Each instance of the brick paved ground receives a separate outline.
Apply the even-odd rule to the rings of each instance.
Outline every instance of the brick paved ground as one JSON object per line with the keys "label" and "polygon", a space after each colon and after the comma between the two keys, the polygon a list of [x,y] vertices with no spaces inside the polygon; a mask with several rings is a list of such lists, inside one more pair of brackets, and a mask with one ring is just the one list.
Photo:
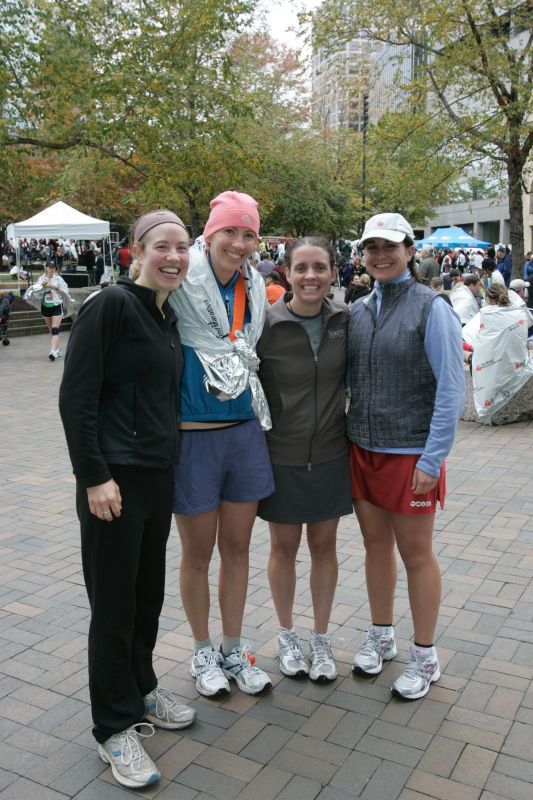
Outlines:
{"label": "brick paved ground", "polygon": [[[200,699],[188,674],[190,639],[177,588],[178,542],[174,530],[169,545],[167,592],[157,653],[157,669],[163,684],[194,705],[199,719],[189,731],[177,733],[158,731],[146,748],[158,761],[164,777],[158,786],[137,795],[164,800],[233,800],[347,800],[358,797],[368,800],[479,800],[530,800],[533,796],[533,424],[491,429],[463,423],[449,463],[449,498],[446,510],[438,516],[436,543],[444,575],[444,594],[437,639],[444,675],[425,700],[407,704],[391,699],[388,686],[405,661],[411,628],[403,573],[398,586],[397,616],[400,656],[371,682],[353,678],[349,663],[368,621],[361,542],[354,517],[343,519],[339,537],[340,574],[333,619],[333,638],[341,677],[328,687],[281,679],[275,659],[276,623],[265,570],[268,547],[266,525],[258,522],[254,532],[245,633],[276,683],[273,692],[259,700],[234,691],[223,703]],[[90,732],[86,664],[87,603],[82,579],[71,475],[57,412],[57,390],[63,362],[48,362],[45,337],[28,337],[0,350],[1,396],[0,575],[0,798],[18,800],[112,800],[125,796],[97,757]],[[306,631],[311,625],[307,552],[302,550],[298,564],[297,627]],[[218,608],[213,607],[214,633],[220,634]],[[216,584],[217,563],[213,563],[212,578]]]}

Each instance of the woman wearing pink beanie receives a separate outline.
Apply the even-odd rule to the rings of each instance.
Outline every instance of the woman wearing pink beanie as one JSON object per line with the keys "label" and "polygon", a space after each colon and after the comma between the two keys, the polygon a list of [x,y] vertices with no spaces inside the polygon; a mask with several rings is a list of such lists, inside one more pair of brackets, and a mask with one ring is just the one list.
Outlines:
{"label": "woman wearing pink beanie", "polygon": [[[192,251],[188,278],[170,300],[177,313],[184,354],[184,371],[181,389],[181,452],[175,475],[174,509],[182,547],[180,587],[183,604],[194,638],[194,652],[190,670],[200,694],[211,698],[229,692],[229,679],[234,679],[243,692],[254,695],[272,686],[269,676],[255,665],[255,659],[241,640],[241,633],[248,580],[249,547],[258,501],[275,491],[264,431],[270,426],[268,407],[256,374],[259,363],[254,349],[263,328],[267,303],[263,278],[247,261],[256,248],[260,224],[257,202],[247,194],[227,190],[211,200],[211,212],[204,230],[205,252]],[[220,553],[219,594],[223,639],[219,649],[215,650],[209,634],[210,597],[208,575],[215,543]]]}

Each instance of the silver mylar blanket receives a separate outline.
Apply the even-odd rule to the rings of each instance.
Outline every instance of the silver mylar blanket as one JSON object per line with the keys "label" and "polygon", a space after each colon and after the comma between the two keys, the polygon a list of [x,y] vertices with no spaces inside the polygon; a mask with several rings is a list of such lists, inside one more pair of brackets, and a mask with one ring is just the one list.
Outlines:
{"label": "silver mylar blanket", "polygon": [[[52,285],[46,285],[43,283],[38,282],[29,286],[24,295],[24,300],[38,310],[40,310],[44,295],[52,289],[59,288]],[[68,286],[64,280],[60,279],[59,287],[64,293],[63,297],[59,293],[55,292],[59,298],[58,304],[62,302],[65,318],[73,314],[76,302],[70,295]]]}
{"label": "silver mylar blanket", "polygon": [[257,375],[260,362],[256,352],[256,346],[263,329],[267,305],[264,281],[261,275],[246,262],[242,269],[251,317],[251,324],[246,324],[233,343],[229,338],[230,326],[226,310],[215,278],[207,259],[196,249],[191,247],[189,272],[181,287],[170,295],[169,300],[178,317],[178,325],[182,343],[194,349],[206,373],[205,390],[221,401],[237,398],[249,385],[252,395],[252,406],[263,430],[269,430],[272,425],[267,401]]}

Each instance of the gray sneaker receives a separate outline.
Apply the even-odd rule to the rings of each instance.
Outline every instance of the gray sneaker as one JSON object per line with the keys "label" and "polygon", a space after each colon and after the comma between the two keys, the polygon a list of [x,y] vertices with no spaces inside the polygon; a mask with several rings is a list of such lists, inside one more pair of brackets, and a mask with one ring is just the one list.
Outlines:
{"label": "gray sneaker", "polygon": [[424,697],[428,692],[431,684],[439,680],[441,674],[439,662],[435,648],[430,652],[425,654],[420,653],[416,647],[411,647],[411,659],[403,673],[394,682],[391,687],[392,694],[407,700],[415,700]]}
{"label": "gray sneaker", "polygon": [[145,719],[150,723],[157,727],[165,729],[179,729],[187,727],[192,724],[196,716],[195,710],[185,705],[178,704],[173,694],[163,688],[157,687],[154,690],[144,697],[145,709]]}
{"label": "gray sneaker", "polygon": [[309,667],[305,656],[301,649],[298,634],[294,631],[284,631],[279,633],[278,638],[278,653],[280,670],[284,675],[294,678],[303,678],[309,674]]}
{"label": "gray sneaker", "polygon": [[[98,753],[103,762],[110,765],[113,775],[119,784],[129,788],[141,788],[157,782],[161,776],[160,772],[139,741],[139,737],[146,738],[153,735],[154,731],[153,726],[146,723],[139,723],[119,733],[113,735],[103,743],[98,743]],[[150,729],[150,733],[144,734],[139,731],[142,726]]]}
{"label": "gray sneaker", "polygon": [[322,637],[311,634],[310,641],[310,647],[311,667],[309,676],[311,680],[321,683],[333,681],[337,676],[337,668],[332,654],[330,641],[329,637]]}
{"label": "gray sneaker", "polygon": [[223,653],[221,646],[217,656],[219,665],[228,680],[235,680],[239,689],[247,694],[255,695],[261,692],[272,688],[272,683],[267,673],[255,665],[255,657],[249,651],[248,646],[240,646],[232,649],[227,656]]}
{"label": "gray sneaker", "polygon": [[199,650],[195,653],[191,662],[190,673],[196,680],[196,687],[198,692],[202,695],[208,697],[215,697],[222,696],[230,692],[229,683],[222,670],[218,662],[218,657],[213,647],[207,647]]}
{"label": "gray sneaker", "polygon": [[386,638],[378,634],[380,629],[370,624],[367,634],[365,642],[355,656],[352,666],[353,673],[370,676],[375,675],[381,672],[383,667],[383,661],[387,661],[393,659],[397,654],[397,649],[394,636]]}

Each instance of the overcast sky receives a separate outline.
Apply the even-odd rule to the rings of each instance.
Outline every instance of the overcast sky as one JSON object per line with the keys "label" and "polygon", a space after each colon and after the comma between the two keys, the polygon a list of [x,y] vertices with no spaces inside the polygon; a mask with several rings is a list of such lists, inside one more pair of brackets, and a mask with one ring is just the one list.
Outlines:
{"label": "overcast sky", "polygon": [[307,10],[311,9],[317,6],[320,0],[292,0],[271,0],[264,5],[268,8],[269,27],[273,36],[293,46],[298,44],[297,36],[291,28],[297,28],[297,12],[303,8]]}

